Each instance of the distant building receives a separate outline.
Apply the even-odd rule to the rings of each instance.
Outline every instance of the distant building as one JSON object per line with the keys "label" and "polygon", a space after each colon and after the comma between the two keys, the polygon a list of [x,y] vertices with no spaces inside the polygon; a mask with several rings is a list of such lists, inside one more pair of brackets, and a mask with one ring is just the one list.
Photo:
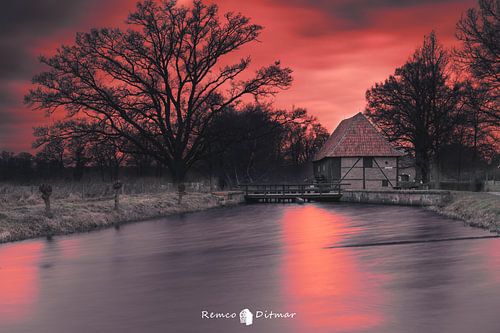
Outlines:
{"label": "distant building", "polygon": [[359,189],[379,189],[397,187],[400,179],[399,161],[405,154],[395,148],[370,122],[361,112],[341,122],[314,158],[313,164],[315,179],[329,181],[340,181],[345,184],[344,188]]}
{"label": "distant building", "polygon": [[408,155],[407,155],[400,158],[398,158],[398,164],[399,176],[398,178],[400,186],[402,185],[403,189],[406,181],[406,186],[410,183],[415,181],[416,177],[416,168],[415,161],[414,157],[412,157]]}

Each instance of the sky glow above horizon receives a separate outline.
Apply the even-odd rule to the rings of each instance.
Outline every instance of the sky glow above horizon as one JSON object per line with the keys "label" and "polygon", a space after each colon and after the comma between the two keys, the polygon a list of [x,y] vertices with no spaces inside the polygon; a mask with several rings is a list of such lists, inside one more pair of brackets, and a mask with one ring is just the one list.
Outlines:
{"label": "sky glow above horizon", "polygon": [[[283,65],[293,69],[294,82],[292,87],[276,96],[274,101],[277,108],[304,107],[331,132],[341,120],[363,110],[365,103],[365,93],[374,83],[382,81],[407,59],[422,42],[424,36],[435,30],[441,42],[448,47],[458,45],[454,36],[456,22],[467,9],[476,6],[476,1],[472,0],[252,0],[246,1],[216,0],[221,13],[229,11],[240,12],[256,23],[265,26],[258,43],[252,43],[239,50],[237,56],[251,55],[254,68],[266,65],[280,59]],[[133,11],[136,0],[19,0],[5,3],[0,25],[0,151],[32,151],[32,127],[53,122],[56,117],[45,117],[44,111],[34,111],[23,105],[23,97],[31,86],[31,77],[43,69],[36,58],[40,55],[50,55],[62,44],[71,44],[76,32],[89,30],[94,27],[110,27],[123,26],[128,13]],[[189,4],[190,1],[182,0],[179,4]]]}

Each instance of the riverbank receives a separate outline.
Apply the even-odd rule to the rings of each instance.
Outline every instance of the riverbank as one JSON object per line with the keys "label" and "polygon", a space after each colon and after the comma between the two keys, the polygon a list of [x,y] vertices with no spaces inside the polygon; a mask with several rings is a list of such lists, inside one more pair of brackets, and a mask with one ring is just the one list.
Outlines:
{"label": "riverbank", "polygon": [[443,205],[427,207],[441,215],[462,220],[468,225],[482,228],[494,231],[500,232],[500,196],[485,192],[466,192],[452,191],[448,202]]}
{"label": "riverbank", "polygon": [[341,202],[347,202],[357,203],[380,204],[398,205],[411,206],[417,206],[421,207],[426,206],[441,206],[450,201],[450,191],[434,190],[405,190],[383,189],[378,190],[374,189],[347,189],[342,192]]}
{"label": "riverbank", "polygon": [[[18,200],[14,203],[0,203],[0,243],[33,238],[84,232],[114,226],[124,223],[144,220],[182,213],[192,212],[239,203],[243,201],[242,192],[227,192],[203,193],[191,192],[184,196],[179,205],[177,192],[143,194],[121,195],[119,211],[115,211],[112,198],[99,198],[83,200],[75,196],[70,195],[66,198],[57,198],[52,204],[53,218],[47,217],[44,211],[44,206],[38,195],[31,195],[26,199]],[[438,204],[427,206],[427,208],[441,215],[462,220],[468,225],[496,231],[500,231],[500,196],[482,192],[449,192],[446,201]],[[403,204],[394,200],[385,203]],[[351,202],[357,201],[351,198]]]}
{"label": "riverbank", "polygon": [[461,220],[468,225],[494,231],[500,232],[500,196],[491,193],[485,192],[448,191],[438,190],[345,190],[340,201],[346,202],[361,203],[399,205],[404,205],[424,207],[437,213],[443,216]]}
{"label": "riverbank", "polygon": [[203,210],[223,206],[228,204],[237,203],[230,200],[225,200],[224,196],[207,193],[189,193],[182,198],[182,203],[178,205],[178,195],[175,192],[129,195],[120,195],[120,209],[115,212],[112,198],[102,198],[90,200],[83,200],[70,197],[65,199],[54,200],[52,204],[53,218],[48,218],[44,212],[44,206],[40,200],[27,204],[5,204],[0,207],[0,243],[15,241],[32,238],[83,232],[114,226],[118,224],[143,220],[177,214]]}

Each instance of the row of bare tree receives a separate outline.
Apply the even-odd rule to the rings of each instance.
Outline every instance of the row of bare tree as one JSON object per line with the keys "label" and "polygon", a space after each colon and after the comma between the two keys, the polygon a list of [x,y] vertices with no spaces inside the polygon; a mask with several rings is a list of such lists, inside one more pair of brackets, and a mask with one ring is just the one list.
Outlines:
{"label": "row of bare tree", "polygon": [[[479,0],[479,9],[470,9],[460,20],[457,25],[457,37],[462,43],[461,49],[447,50],[438,41],[434,32],[424,38],[423,45],[417,49],[404,65],[396,69],[393,75],[369,89],[366,94],[367,104],[366,113],[388,138],[407,150],[415,157],[418,179],[428,183],[430,175],[431,163],[439,169],[444,160],[444,154],[449,155],[450,147],[456,150],[456,154],[472,154],[467,160],[475,164],[484,159],[499,163],[500,146],[499,142],[500,128],[499,94],[500,62],[500,8],[498,0]],[[460,171],[462,158],[460,157],[458,167]]]}
{"label": "row of bare tree", "polygon": [[[291,70],[281,66],[279,61],[250,73],[251,60],[248,56],[234,62],[236,50],[257,40],[262,28],[240,14],[228,13],[219,16],[217,5],[207,5],[197,0],[189,7],[178,6],[175,1],[158,2],[146,0],[139,3],[127,21],[129,29],[94,29],[87,33],[78,33],[74,44],[60,47],[53,57],[40,57],[47,70],[34,77],[34,87],[26,96],[26,104],[50,113],[60,110],[65,111],[70,120],[36,129],[37,145],[48,157],[69,155],[76,174],[87,163],[111,168],[123,164],[155,164],[159,170],[166,168],[175,182],[182,182],[190,170],[200,168],[229,181],[251,181],[269,174],[276,166],[288,163],[298,165],[308,160],[326,138],[326,130],[303,110],[277,111],[267,105],[265,98],[289,87],[292,83]],[[454,145],[473,149],[474,157],[489,158],[498,153],[498,134],[499,8],[497,0],[479,0],[480,7],[467,12],[458,23],[457,36],[464,46],[452,52],[440,45],[434,33],[425,37],[423,45],[385,81],[377,84],[368,91],[366,113],[388,137],[415,157],[419,179],[428,182],[431,162],[441,164],[444,149]],[[252,98],[254,105],[242,106]]]}
{"label": "row of bare tree", "polygon": [[158,2],[147,0],[138,3],[135,11],[129,15],[127,22],[129,29],[94,29],[87,33],[78,33],[74,45],[60,47],[56,54],[49,58],[41,57],[41,61],[49,69],[33,78],[35,86],[25,98],[28,104],[51,113],[59,109],[65,110],[70,117],[85,119],[85,130],[94,133],[103,139],[124,141],[127,152],[139,154],[153,158],[157,163],[167,168],[175,182],[182,182],[191,168],[211,152],[211,125],[217,117],[235,107],[246,95],[257,100],[289,87],[292,81],[291,69],[282,67],[278,61],[268,66],[256,70],[254,74],[247,73],[251,63],[250,56],[231,63],[231,57],[226,57],[246,44],[256,41],[262,28],[240,14],[227,13],[220,17],[217,5],[208,5],[196,0],[191,7],[178,6],[175,1]]}
{"label": "row of bare tree", "polygon": [[[305,165],[328,137],[327,131],[305,109],[295,109],[291,111],[273,110],[270,106],[258,105],[247,105],[240,110],[230,109],[216,116],[207,131],[208,153],[201,158],[192,170],[195,175],[204,178],[217,178],[221,186],[254,181],[261,181],[274,178],[285,170],[296,171]],[[83,119],[56,122],[52,125],[35,128],[34,134],[36,138],[34,145],[38,152],[34,156],[27,153],[15,154],[4,152],[0,155],[0,179],[61,178],[81,180],[85,173],[92,178],[98,176],[104,180],[112,180],[122,176],[161,176],[164,167],[148,155],[134,149],[128,141],[119,137],[110,138],[101,134],[94,128],[95,124]]]}
{"label": "row of bare tree", "polygon": [[256,41],[262,28],[240,14],[227,13],[220,17],[217,5],[208,5],[196,0],[189,8],[177,5],[175,1],[159,3],[147,0],[137,4],[136,11],[129,15],[127,22],[131,29],[95,29],[88,33],[78,33],[74,45],[61,47],[52,58],[40,57],[48,70],[34,77],[35,88],[25,97],[28,104],[51,113],[59,109],[65,110],[70,120],[35,129],[36,141],[34,145],[50,160],[58,160],[61,166],[65,154],[78,179],[86,164],[117,171],[122,164],[140,166],[154,164],[159,170],[166,168],[174,182],[185,181],[187,172],[196,168],[209,169],[205,174],[216,174],[224,181],[251,181],[285,164],[298,165],[308,160],[327,136],[326,130],[304,110],[276,111],[263,99],[289,87],[292,81],[291,69],[282,67],[278,61],[251,74],[247,73],[251,63],[250,56],[234,62],[234,56],[229,56],[244,45]]}

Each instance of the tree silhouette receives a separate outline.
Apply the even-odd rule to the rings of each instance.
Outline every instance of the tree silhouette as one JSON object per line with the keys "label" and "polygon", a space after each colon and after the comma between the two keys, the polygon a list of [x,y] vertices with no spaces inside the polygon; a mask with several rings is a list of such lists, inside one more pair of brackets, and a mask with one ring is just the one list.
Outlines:
{"label": "tree silhouette", "polygon": [[218,116],[210,127],[211,141],[210,149],[211,153],[207,158],[207,169],[218,177],[220,182],[227,184],[254,182],[261,182],[286,176],[286,167],[293,167],[302,166],[308,162],[328,137],[328,133],[318,122],[316,118],[308,114],[307,109],[297,108],[289,111],[272,109],[269,105],[256,104],[246,106],[239,110],[234,109]]}
{"label": "tree silhouette", "polygon": [[[492,102],[487,90],[484,85],[477,86],[470,82],[467,81],[462,84],[461,90],[462,106],[461,114],[463,114],[463,121],[459,124],[465,127],[469,131],[468,146],[472,147],[475,152],[479,150],[482,143],[495,140],[495,131],[498,131],[498,121],[493,117],[489,111],[488,106]],[[475,153],[473,157],[477,157]]]}
{"label": "tree silhouette", "polygon": [[366,93],[367,102],[366,113],[379,127],[389,139],[396,142],[414,153],[417,169],[417,177],[424,182],[429,182],[430,163],[439,151],[439,149],[449,138],[457,121],[455,112],[458,101],[457,88],[451,85],[447,69],[449,58],[448,54],[438,42],[435,34],[432,33],[424,38],[424,43],[402,67],[396,69],[395,74],[391,76],[382,83],[378,83]]}
{"label": "tree silhouette", "polygon": [[51,112],[61,108],[67,110],[69,116],[84,115],[98,124],[104,136],[125,138],[137,151],[150,156],[169,169],[175,181],[181,182],[192,165],[207,153],[206,132],[214,116],[220,113],[247,95],[257,98],[270,95],[288,87],[292,81],[290,69],[281,67],[279,62],[260,69],[252,76],[245,74],[244,80],[239,77],[251,66],[249,57],[227,66],[225,56],[235,51],[244,45],[257,40],[262,27],[251,23],[248,18],[239,14],[227,13],[219,18],[217,5],[205,5],[200,1],[194,1],[190,8],[177,6],[175,1],[168,1],[160,5],[148,0],[137,4],[136,11],[129,15],[127,23],[131,28],[125,31],[118,29],[94,29],[87,33],[78,33],[74,45],[61,47],[53,57],[39,59],[50,68],[32,79],[37,88],[31,90],[24,100],[33,107]]}
{"label": "tree silhouette", "polygon": [[477,84],[482,85],[481,90],[487,90],[490,96],[488,97],[489,103],[484,104],[483,109],[495,122],[496,126],[500,125],[499,97],[500,81],[500,6],[498,0],[479,0],[479,9],[470,9],[465,13],[457,24],[457,38],[462,41],[462,48],[455,51],[459,61],[466,66],[477,80]]}
{"label": "tree silhouette", "polygon": [[319,123],[315,117],[308,115],[306,109],[298,108],[291,111],[299,121],[295,121],[289,122],[284,125],[284,133],[280,150],[285,155],[284,158],[292,165],[297,166],[312,160],[314,155],[323,145],[329,136],[328,131]]}

